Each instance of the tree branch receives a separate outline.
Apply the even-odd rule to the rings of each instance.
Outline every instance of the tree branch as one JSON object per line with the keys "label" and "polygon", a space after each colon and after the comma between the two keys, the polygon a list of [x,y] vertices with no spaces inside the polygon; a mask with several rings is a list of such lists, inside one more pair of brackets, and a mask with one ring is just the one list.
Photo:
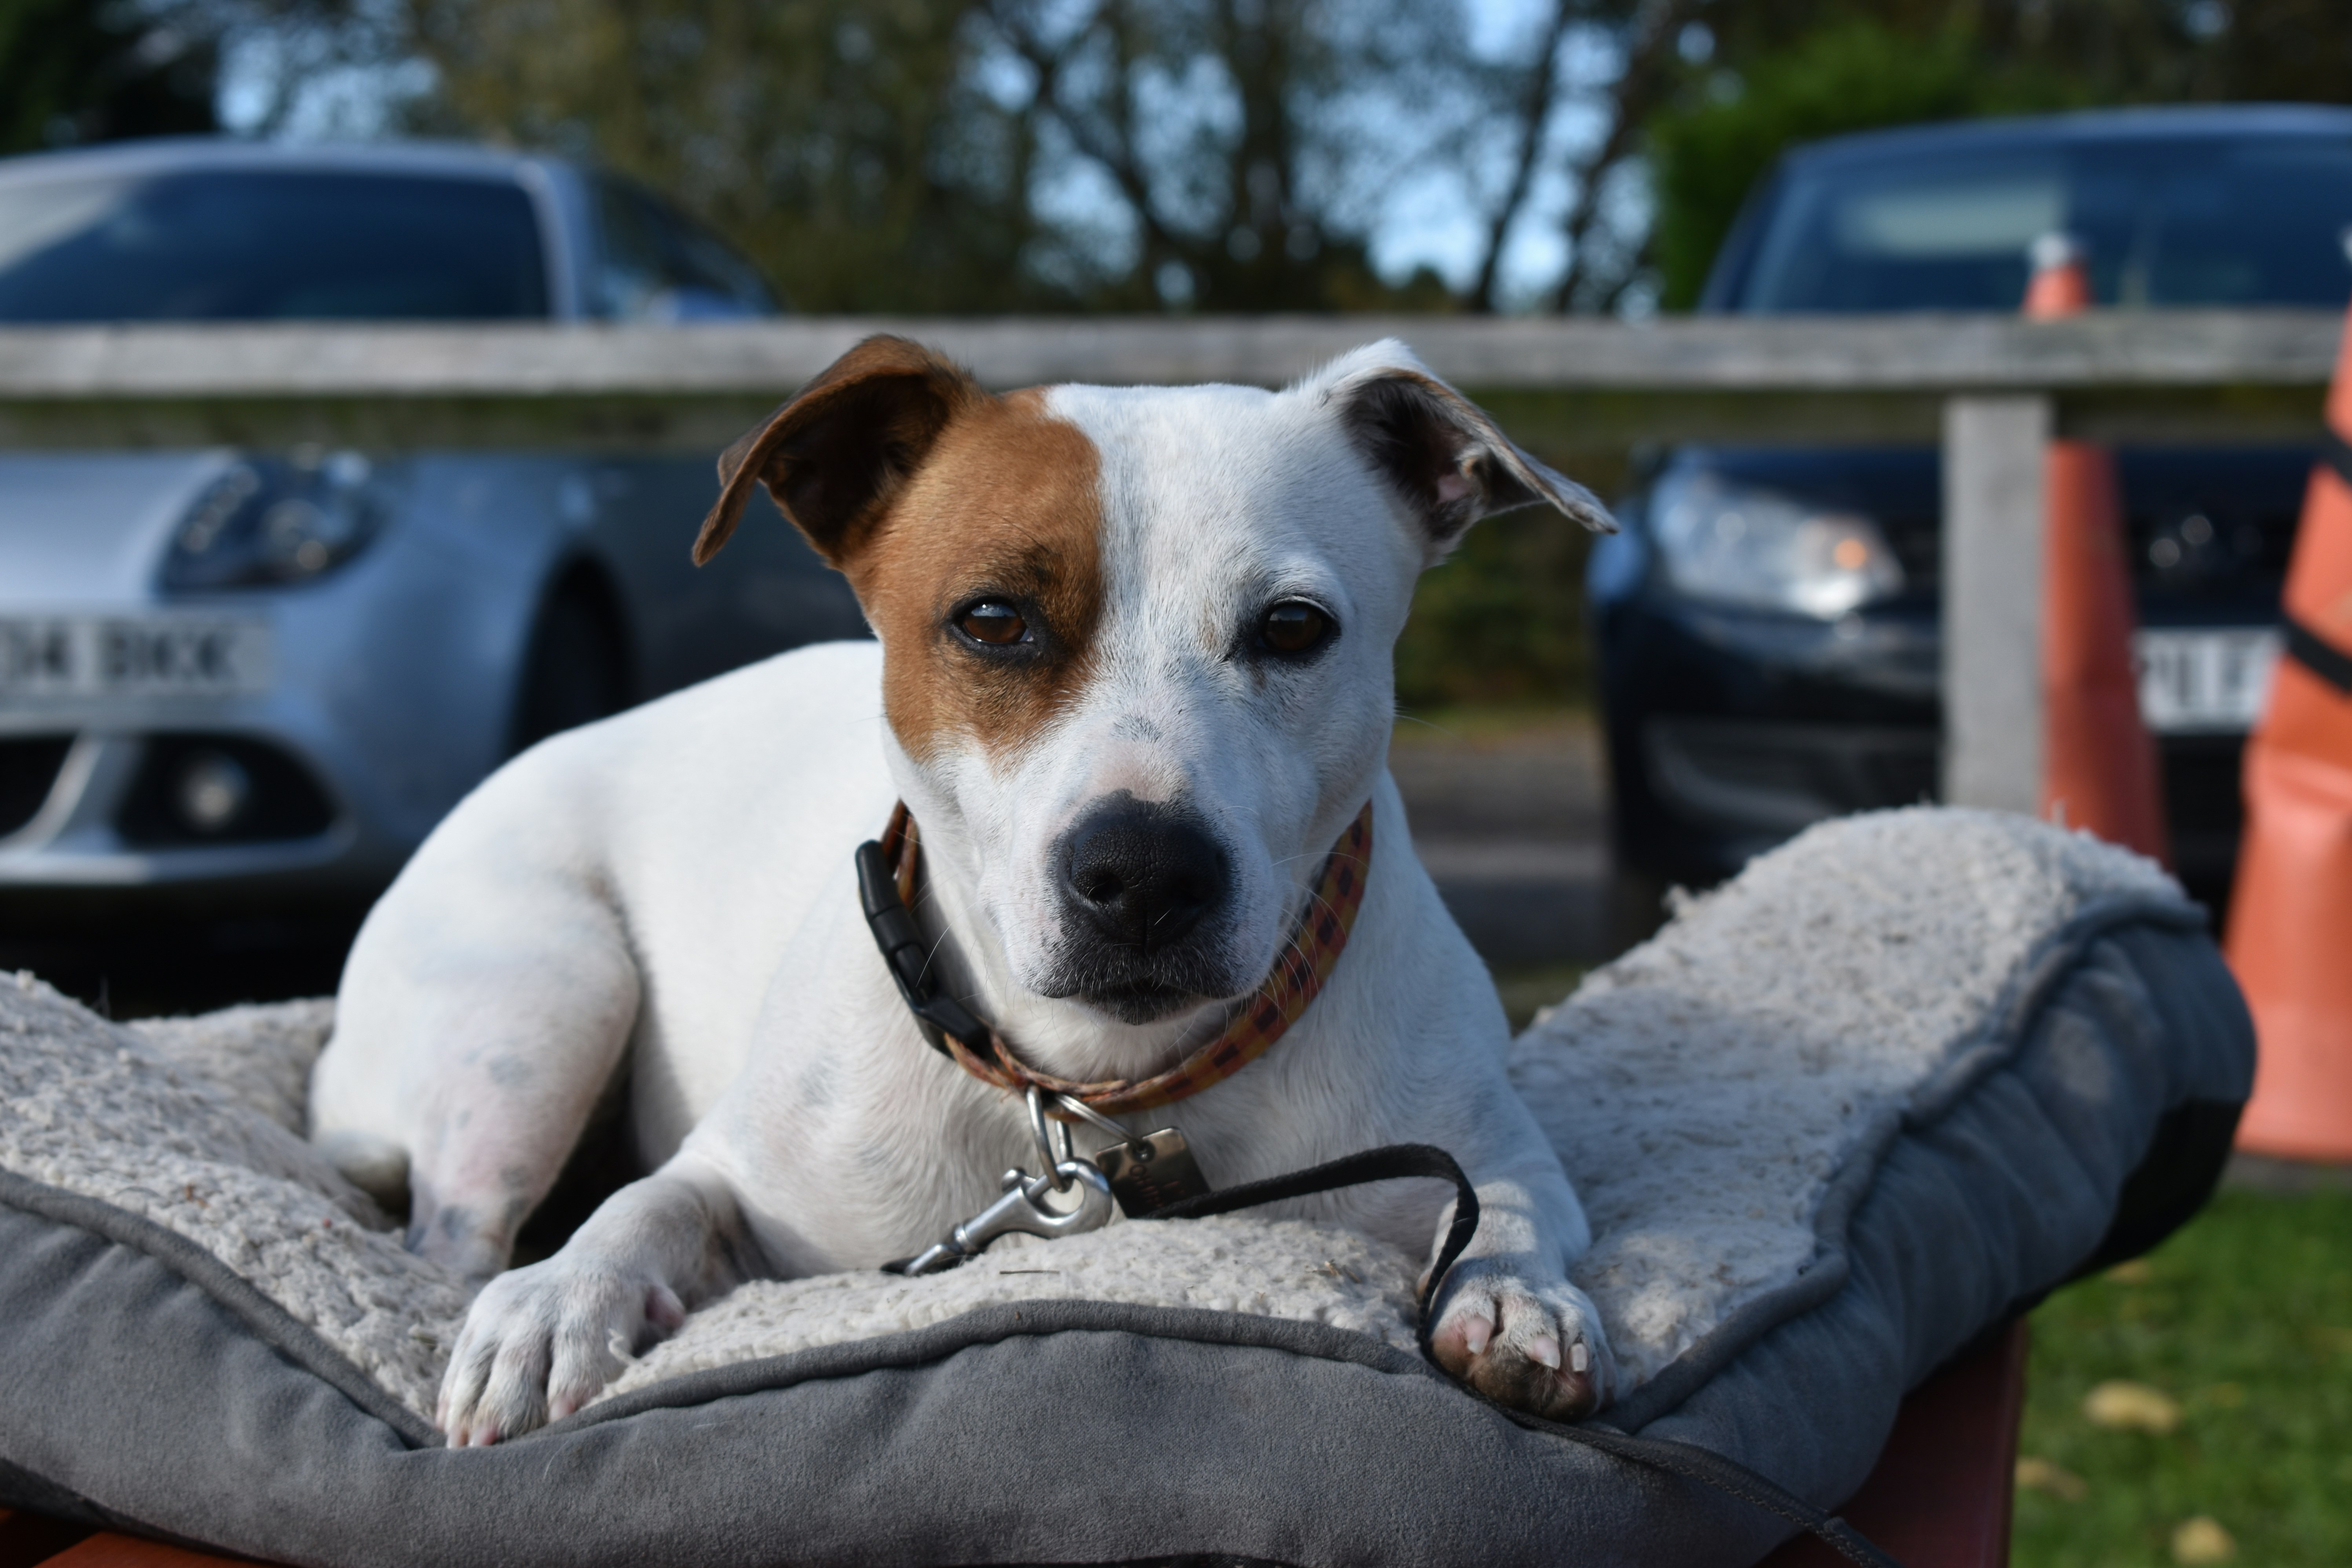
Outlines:
{"label": "tree branch", "polygon": [[1475,313],[1491,314],[1495,309],[1495,293],[1504,241],[1528,195],[1541,153],[1559,73],[1559,55],[1571,21],[1570,0],[1558,0],[1525,89],[1520,108],[1521,138],[1512,178],[1489,223],[1485,257],[1467,307]]}
{"label": "tree branch", "polygon": [[[1112,93],[1116,130],[1107,133],[1059,99],[1058,90],[1064,57],[1049,48],[1010,14],[1010,5],[999,5],[991,11],[1014,48],[1039,76],[1038,104],[1062,126],[1081,155],[1102,166],[1134,210],[1146,237],[1145,261],[1148,269],[1151,254],[1181,254],[1188,247],[1162,223],[1153,210],[1148,177],[1135,160],[1132,129],[1132,61],[1125,26],[1115,20],[1108,26],[1114,52]],[[1090,35],[1090,28],[1075,33],[1066,50]]]}
{"label": "tree branch", "polygon": [[1576,292],[1591,277],[1586,242],[1600,214],[1601,192],[1608,174],[1631,153],[1643,121],[1667,82],[1664,58],[1693,6],[1692,0],[1649,0],[1636,13],[1627,33],[1625,65],[1612,92],[1614,111],[1609,132],[1593,152],[1572,169],[1578,195],[1561,224],[1569,253],[1568,264],[1551,293],[1550,310],[1563,314],[1573,307]]}

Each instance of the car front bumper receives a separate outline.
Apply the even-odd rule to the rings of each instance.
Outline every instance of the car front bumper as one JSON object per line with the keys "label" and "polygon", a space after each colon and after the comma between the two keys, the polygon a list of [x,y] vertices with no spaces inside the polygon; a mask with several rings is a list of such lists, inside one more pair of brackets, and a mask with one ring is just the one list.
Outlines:
{"label": "car front bumper", "polygon": [[[1620,858],[1672,880],[1705,885],[1733,874],[1751,858],[1814,823],[1848,813],[1937,801],[1941,792],[1940,638],[1931,606],[1896,607],[1828,624],[1718,610],[1658,595],[1618,603],[1601,620],[1601,661]],[[2176,870],[2198,896],[2217,900],[2225,894],[2243,820],[2238,784],[2243,734],[2181,733],[2157,737]]]}

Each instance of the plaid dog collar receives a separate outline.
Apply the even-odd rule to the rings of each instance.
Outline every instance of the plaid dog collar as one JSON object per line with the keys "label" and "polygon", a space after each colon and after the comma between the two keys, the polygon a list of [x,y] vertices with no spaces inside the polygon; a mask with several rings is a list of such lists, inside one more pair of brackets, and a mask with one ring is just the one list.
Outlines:
{"label": "plaid dog collar", "polygon": [[934,1046],[982,1080],[1016,1094],[1035,1088],[1050,1097],[1064,1094],[1107,1116],[1150,1110],[1173,1102],[1229,1078],[1266,1051],[1315,999],[1345,947],[1362,900],[1371,848],[1372,805],[1369,801],[1330,851],[1295,932],[1266,977],[1218,1037],[1165,1072],[1144,1079],[1080,1082],[1041,1072],[1023,1063],[993,1028],[981,1022],[951,997],[933,992],[929,972],[929,948],[909,912],[919,865],[919,835],[904,803],[895,808],[881,841],[866,843],[856,853],[862,901],[869,924],[896,982]]}

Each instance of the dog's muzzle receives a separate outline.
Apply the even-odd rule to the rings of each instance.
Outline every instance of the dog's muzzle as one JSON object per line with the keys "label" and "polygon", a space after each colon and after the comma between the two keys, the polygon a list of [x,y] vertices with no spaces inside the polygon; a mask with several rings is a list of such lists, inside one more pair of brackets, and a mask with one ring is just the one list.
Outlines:
{"label": "dog's muzzle", "polygon": [[1229,857],[1198,814],[1181,803],[1146,802],[1122,791],[1088,809],[1054,847],[1063,909],[1063,936],[1050,994],[1078,997],[1131,1024],[1150,1021],[1204,996],[1227,995],[1245,987],[1213,936],[1232,898]]}

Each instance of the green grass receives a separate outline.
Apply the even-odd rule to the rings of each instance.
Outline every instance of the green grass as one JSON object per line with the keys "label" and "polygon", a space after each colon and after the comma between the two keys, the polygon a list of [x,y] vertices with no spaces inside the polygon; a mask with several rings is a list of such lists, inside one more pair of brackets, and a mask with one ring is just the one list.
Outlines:
{"label": "green grass", "polygon": [[1537,1011],[1564,1000],[1580,984],[1591,967],[1581,963],[1507,968],[1493,972],[1495,984],[1514,1033],[1523,1029],[1531,1022]]}
{"label": "green grass", "polygon": [[[2044,1488],[2020,1489],[2012,1561],[2021,1568],[2126,1568],[2175,1563],[2174,1531],[2196,1515],[2215,1519],[2235,1542],[2235,1563],[2336,1568],[2352,1563],[2352,1194],[2330,1191],[2289,1197],[2231,1190],[2145,1261],[2064,1290],[2034,1313],[2032,1368],[2021,1453],[2055,1465],[2083,1483],[2071,1501]],[[2084,1415],[2084,1398],[2097,1384],[2120,1378],[2153,1386],[2178,1403],[2181,1421],[2168,1436],[2098,1427]]]}

